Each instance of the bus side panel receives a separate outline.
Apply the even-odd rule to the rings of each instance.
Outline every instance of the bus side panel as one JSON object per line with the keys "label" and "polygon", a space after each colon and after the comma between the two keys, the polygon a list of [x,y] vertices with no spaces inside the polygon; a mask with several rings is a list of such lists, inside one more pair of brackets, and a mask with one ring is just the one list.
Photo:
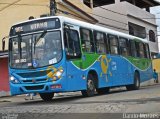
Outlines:
{"label": "bus side panel", "polygon": [[150,66],[147,70],[143,71],[140,71],[140,76],[141,82],[142,82],[152,79],[153,75],[152,67]]}
{"label": "bus side panel", "polygon": [[[66,61],[67,71],[67,76],[66,74],[68,85],[67,91],[71,91],[82,90],[86,89],[86,71],[84,71],[72,63],[72,61]],[[85,79],[83,78],[85,75]]]}
{"label": "bus side panel", "polygon": [[131,75],[132,70],[133,70],[131,65],[124,57],[120,56],[116,55],[118,56],[111,56],[110,60],[111,58],[111,60],[109,68],[110,66],[110,75],[111,73],[110,77],[109,77],[112,82],[112,85],[110,86],[117,86],[130,84],[132,83],[132,79],[133,79]]}

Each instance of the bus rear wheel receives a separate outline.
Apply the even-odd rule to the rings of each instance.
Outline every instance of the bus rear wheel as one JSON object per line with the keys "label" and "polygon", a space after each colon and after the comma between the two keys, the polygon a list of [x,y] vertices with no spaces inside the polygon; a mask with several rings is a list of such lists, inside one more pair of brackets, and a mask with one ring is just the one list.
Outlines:
{"label": "bus rear wheel", "polygon": [[54,93],[40,93],[40,97],[45,101],[51,101],[54,96]]}
{"label": "bus rear wheel", "polygon": [[128,91],[133,90],[138,90],[140,87],[140,77],[138,73],[136,72],[135,71],[134,78],[134,84],[130,85],[128,85],[126,86],[127,90],[130,90]]}
{"label": "bus rear wheel", "polygon": [[87,78],[87,89],[86,90],[82,90],[81,92],[83,96],[88,97],[93,96],[95,93],[95,82],[92,74],[89,74]]}
{"label": "bus rear wheel", "polygon": [[104,87],[106,88],[102,88],[96,89],[97,93],[101,95],[104,94],[108,93],[110,89],[109,87]]}

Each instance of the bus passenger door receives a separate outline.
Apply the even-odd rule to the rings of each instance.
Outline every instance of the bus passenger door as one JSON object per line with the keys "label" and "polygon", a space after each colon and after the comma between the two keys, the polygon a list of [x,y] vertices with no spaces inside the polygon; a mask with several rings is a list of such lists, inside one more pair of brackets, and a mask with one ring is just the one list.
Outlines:
{"label": "bus passenger door", "polygon": [[80,68],[79,68],[77,63],[81,61],[81,53],[80,42],[79,38],[78,27],[73,25],[67,24],[65,24],[64,29],[64,43],[66,58],[66,67],[67,71],[66,75],[67,73],[66,79],[68,83],[68,90],[70,91],[79,90],[81,87],[80,83],[82,83],[79,81],[83,80],[81,78],[81,72]]}

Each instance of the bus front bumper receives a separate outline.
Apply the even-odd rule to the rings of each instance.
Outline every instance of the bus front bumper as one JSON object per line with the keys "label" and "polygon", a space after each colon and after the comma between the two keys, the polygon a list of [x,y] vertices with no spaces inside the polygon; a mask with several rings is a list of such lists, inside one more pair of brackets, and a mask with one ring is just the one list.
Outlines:
{"label": "bus front bumper", "polygon": [[55,83],[51,82],[44,83],[32,84],[15,84],[11,82],[10,81],[10,85],[11,95],[17,95],[31,93],[42,93],[57,92],[64,92],[64,87],[62,87],[62,84]]}

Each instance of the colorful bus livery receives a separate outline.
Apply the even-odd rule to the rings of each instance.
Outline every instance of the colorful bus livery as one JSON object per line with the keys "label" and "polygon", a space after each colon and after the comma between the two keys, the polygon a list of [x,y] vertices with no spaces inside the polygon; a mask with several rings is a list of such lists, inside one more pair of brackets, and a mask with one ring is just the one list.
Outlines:
{"label": "colorful bus livery", "polygon": [[59,16],[49,17],[36,19],[17,24],[12,27],[10,32],[9,47],[9,64],[10,82],[11,94],[15,95],[35,92],[40,94],[41,98],[46,101],[51,100],[56,92],[81,91],[83,96],[94,96],[95,90],[100,94],[108,92],[110,87],[121,86],[126,86],[127,90],[132,90],[139,89],[141,82],[148,80],[152,78],[152,68],[149,49],[148,44],[146,40],[108,29],[73,19],[65,17]]}

